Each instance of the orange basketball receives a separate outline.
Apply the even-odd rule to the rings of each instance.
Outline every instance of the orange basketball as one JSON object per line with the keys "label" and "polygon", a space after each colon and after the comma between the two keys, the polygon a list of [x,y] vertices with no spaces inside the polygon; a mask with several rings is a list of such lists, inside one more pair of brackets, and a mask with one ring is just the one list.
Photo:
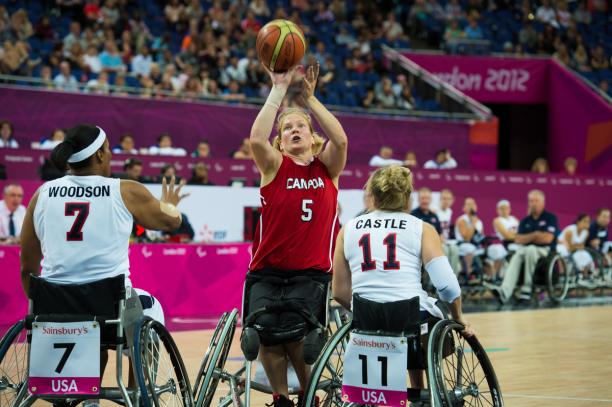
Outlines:
{"label": "orange basketball", "polygon": [[287,71],[301,61],[306,50],[306,44],[303,32],[297,25],[290,21],[281,19],[271,21],[260,30],[257,37],[256,48],[259,60],[269,69],[273,72],[278,73]]}

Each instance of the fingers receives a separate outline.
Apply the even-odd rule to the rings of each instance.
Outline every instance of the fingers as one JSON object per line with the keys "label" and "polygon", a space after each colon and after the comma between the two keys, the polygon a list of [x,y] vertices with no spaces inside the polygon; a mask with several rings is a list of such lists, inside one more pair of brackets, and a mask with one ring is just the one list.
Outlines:
{"label": "fingers", "polygon": [[162,177],[162,200],[163,200],[167,197],[168,189],[165,177]]}
{"label": "fingers", "polygon": [[[185,179],[181,179],[181,180],[178,187],[176,189],[175,194],[178,195],[179,195],[181,190],[186,183]],[[172,181],[174,181],[174,177],[173,175]]]}

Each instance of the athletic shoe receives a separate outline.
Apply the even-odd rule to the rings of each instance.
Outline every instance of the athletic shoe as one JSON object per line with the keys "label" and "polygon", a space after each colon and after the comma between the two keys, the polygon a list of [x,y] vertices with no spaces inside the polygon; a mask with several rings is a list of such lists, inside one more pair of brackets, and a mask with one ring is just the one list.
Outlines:
{"label": "athletic shoe", "polygon": [[532,294],[528,292],[525,292],[521,291],[518,298],[520,304],[525,305],[530,304],[532,300]]}
{"label": "athletic shoe", "polygon": [[500,286],[496,285],[486,282],[482,283],[484,284],[485,288],[488,288],[499,303],[500,305],[504,305],[507,301],[504,298],[502,290]]}
{"label": "athletic shoe", "polygon": [[268,407],[295,407],[294,403],[288,398],[285,396],[281,394],[273,394],[273,399],[272,403],[266,404],[264,404]]}

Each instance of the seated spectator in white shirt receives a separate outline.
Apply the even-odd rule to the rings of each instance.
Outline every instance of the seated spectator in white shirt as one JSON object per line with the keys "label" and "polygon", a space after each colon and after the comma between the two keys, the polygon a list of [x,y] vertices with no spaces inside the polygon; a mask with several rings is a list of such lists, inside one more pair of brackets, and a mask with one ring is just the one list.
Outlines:
{"label": "seated spectator in white shirt", "polygon": [[555,9],[551,6],[549,0],[542,0],[542,5],[537,9],[536,14],[536,18],[541,22],[545,24],[549,24],[555,28],[559,28],[558,21],[557,23]]}
{"label": "seated spectator in white shirt", "polygon": [[70,91],[78,91],[78,83],[75,77],[71,74],[71,70],[70,65],[67,61],[62,61],[60,64],[60,74],[56,75],[53,81],[56,87],[61,90]]}
{"label": "seated spectator in white shirt", "polygon": [[102,71],[102,66],[99,55],[97,49],[93,44],[87,47],[86,53],[84,56],[84,64],[88,67],[91,72],[98,74]]}
{"label": "seated spectator in white shirt", "polygon": [[149,154],[156,155],[186,156],[187,154],[186,150],[182,148],[174,148],[172,145],[172,140],[171,136],[167,133],[162,133],[158,138],[157,145],[149,148]]}
{"label": "seated spectator in white shirt", "polygon": [[436,152],[435,159],[427,161],[422,168],[429,169],[452,169],[457,168],[457,162],[452,157],[449,149],[444,149]]}
{"label": "seated spectator in white shirt", "polygon": [[108,80],[108,73],[104,71],[101,71],[97,79],[92,79],[87,82],[86,87],[87,92],[90,92],[96,94],[110,94],[110,86]]}
{"label": "seated spectator in white shirt", "polygon": [[65,135],[64,129],[57,128],[52,131],[51,137],[41,142],[38,148],[42,150],[51,150],[55,148],[59,144],[64,141]]}
{"label": "seated spectator in white shirt", "polygon": [[3,194],[3,199],[0,203],[0,243],[7,244],[18,244],[22,226],[26,211],[26,207],[22,204],[24,192],[22,187],[17,184],[8,184],[4,187]]}
{"label": "seated spectator in white shirt", "polygon": [[17,141],[13,138],[14,128],[11,122],[4,120],[0,122],[0,148],[19,148]]}
{"label": "seated spectator in white shirt", "polygon": [[138,152],[135,147],[135,143],[133,137],[131,133],[127,132],[121,136],[119,141],[119,145],[113,147],[112,152],[119,154],[137,154]]}
{"label": "seated spectator in white shirt", "polygon": [[373,156],[369,161],[369,165],[375,167],[382,167],[392,165],[402,165],[404,164],[401,160],[393,159],[393,149],[389,146],[382,146],[378,154]]}
{"label": "seated spectator in white shirt", "polygon": [[139,53],[132,59],[131,65],[132,67],[132,72],[137,75],[144,76],[149,76],[153,62],[152,57],[149,52],[149,48],[145,45],[140,47]]}

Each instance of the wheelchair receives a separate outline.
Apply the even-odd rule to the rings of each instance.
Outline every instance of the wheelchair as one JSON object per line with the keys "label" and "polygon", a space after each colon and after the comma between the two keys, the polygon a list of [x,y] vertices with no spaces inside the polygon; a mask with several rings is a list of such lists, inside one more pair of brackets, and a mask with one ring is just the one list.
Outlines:
{"label": "wheelchair", "polygon": [[[8,407],[24,407],[32,405],[36,400],[43,400],[61,406],[75,406],[87,399],[103,399],[127,406],[159,407],[168,403],[185,406],[193,406],[191,386],[183,363],[177,348],[169,333],[163,325],[143,315],[140,299],[134,290],[126,295],[123,275],[84,284],[54,284],[35,276],[30,276],[29,303],[29,313],[26,318],[14,324],[0,341],[0,405]],[[75,339],[73,343],[47,343],[39,339],[42,332],[71,332],[74,323],[89,327],[100,334],[85,343],[85,339]],[[99,366],[96,361],[100,351],[116,350],[116,375],[117,387],[102,387]],[[61,370],[74,372],[89,369],[95,384],[84,389],[78,386],[74,380],[69,388],[66,381],[62,387]],[[131,354],[132,373],[138,386],[127,387],[123,379],[123,358],[124,348]],[[44,391],[42,384],[38,389],[30,376],[30,372],[36,370],[38,377],[42,364],[50,365],[41,369],[50,373],[43,378],[51,381],[54,392]],[[36,378],[36,383],[43,383]]]}
{"label": "wheelchair", "polygon": [[[354,311],[353,320],[343,326],[330,338],[313,367],[310,382],[305,392],[305,406],[359,406],[364,404],[349,401],[349,397],[343,391],[343,377],[345,373],[345,356],[352,332],[375,338],[383,336],[390,337],[400,337],[407,342],[408,352],[408,365],[412,357],[426,362],[426,374],[429,387],[424,389],[405,389],[406,375],[393,371],[385,371],[392,363],[385,359],[384,365],[379,356],[376,372],[366,372],[367,362],[356,370],[369,377],[379,374],[386,379],[396,375],[402,380],[408,402],[431,406],[451,406],[480,405],[503,406],[503,399],[500,387],[492,365],[485,351],[476,337],[464,338],[460,333],[463,328],[461,324],[447,319],[437,320],[430,331],[426,347],[422,346],[421,339],[422,325],[420,321],[418,297],[405,301],[394,303],[373,303],[384,310],[375,312],[383,320],[385,315],[394,315],[402,319],[400,330],[390,329],[388,325],[373,327],[358,321],[357,295],[353,302]],[[386,404],[379,401],[371,404]],[[408,405],[405,400],[400,404]],[[401,308],[396,307],[401,303]],[[400,369],[406,369],[405,365]]]}
{"label": "wheelchair", "polygon": [[[273,393],[272,388],[267,384],[255,381],[252,377],[253,368],[252,362],[247,358],[240,368],[234,372],[226,371],[225,366],[238,322],[239,312],[236,308],[231,311],[224,313],[218,322],[206,351],[194,384],[194,397],[196,407],[206,407],[210,406],[215,396],[219,382],[229,383],[229,390],[219,397],[218,407],[237,406],[250,406],[251,390],[269,394]],[[324,339],[328,337],[345,323],[346,316],[339,306],[331,306],[331,282],[327,281],[323,286],[324,294],[320,315],[315,316],[315,322],[310,314],[304,316],[311,333],[322,326]],[[243,331],[248,327],[252,327],[253,315],[248,313],[249,303],[250,285],[246,282],[243,289],[242,322]],[[274,312],[280,309],[286,310],[290,309],[300,313],[292,304],[280,301],[272,309],[258,310],[254,313]],[[300,388],[290,388],[289,393],[295,396]]]}
{"label": "wheelchair", "polygon": [[546,293],[551,301],[558,304],[564,301],[567,296],[569,289],[575,287],[575,271],[573,274],[572,269],[560,254],[555,249],[551,248],[546,256],[539,258],[536,264],[535,271],[533,276],[534,294]]}

